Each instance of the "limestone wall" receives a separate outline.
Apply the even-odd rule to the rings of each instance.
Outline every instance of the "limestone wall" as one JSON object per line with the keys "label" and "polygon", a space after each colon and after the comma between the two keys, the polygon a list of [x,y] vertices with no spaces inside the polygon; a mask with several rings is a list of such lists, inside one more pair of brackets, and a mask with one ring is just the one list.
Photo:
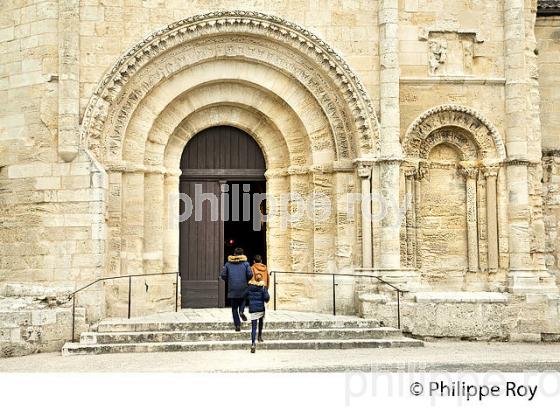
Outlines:
{"label": "limestone wall", "polygon": [[[64,111],[72,91],[59,86],[67,80],[68,73],[61,71],[59,64],[59,11],[57,2],[30,1],[25,8],[13,2],[3,5],[0,34],[0,143],[0,272],[0,282],[40,283],[64,287],[86,283],[101,275],[104,252],[104,173],[84,151],[71,164],[58,159],[57,146],[66,119],[58,115]],[[90,313],[94,318],[102,315],[99,300],[94,300]]]}
{"label": "limestone wall", "polygon": [[540,102],[540,113],[542,128],[542,146],[544,151],[555,150],[560,149],[560,16],[551,16],[547,17],[538,17],[535,28],[535,34],[537,39],[538,59]]}
{"label": "limestone wall", "polygon": [[556,275],[557,283],[560,283],[560,153],[557,151],[549,151],[543,156],[544,178],[543,177],[544,185],[543,189],[545,206],[544,209],[545,214],[544,218],[546,231],[546,248],[545,256],[547,268]]}
{"label": "limestone wall", "polygon": [[560,17],[556,16],[540,17],[536,21],[535,34],[537,39],[540,99],[540,105],[542,132],[543,162],[544,173],[543,178],[544,217],[546,233],[545,256],[547,268],[556,274],[558,282],[560,267],[560,238],[559,234],[560,220],[560,103]]}

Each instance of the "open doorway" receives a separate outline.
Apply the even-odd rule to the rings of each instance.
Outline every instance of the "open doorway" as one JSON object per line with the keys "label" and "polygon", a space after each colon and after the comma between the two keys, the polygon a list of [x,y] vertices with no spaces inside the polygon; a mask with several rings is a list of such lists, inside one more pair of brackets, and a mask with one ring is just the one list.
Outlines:
{"label": "open doorway", "polygon": [[[227,218],[224,222],[224,261],[227,261],[227,257],[233,254],[235,248],[242,247],[247,258],[251,265],[255,255],[261,255],[263,261],[266,265],[266,224],[263,217],[266,209],[266,204],[264,198],[266,186],[265,181],[227,181],[227,204],[223,203],[227,209],[226,214]],[[229,302],[226,297],[226,306],[229,306]],[[224,292],[227,296],[227,285]]]}

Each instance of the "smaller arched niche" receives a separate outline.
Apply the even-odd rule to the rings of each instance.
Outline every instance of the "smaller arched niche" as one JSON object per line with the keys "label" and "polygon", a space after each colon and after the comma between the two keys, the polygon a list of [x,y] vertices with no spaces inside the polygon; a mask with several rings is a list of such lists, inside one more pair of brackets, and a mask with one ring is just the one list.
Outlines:
{"label": "smaller arched niche", "polygon": [[407,130],[403,142],[406,159],[403,169],[405,176],[405,191],[410,205],[406,211],[405,239],[406,258],[408,265],[421,271],[427,285],[434,289],[456,290],[469,289],[468,275],[498,270],[498,231],[496,209],[497,174],[505,154],[504,146],[497,131],[482,115],[469,108],[456,106],[440,106],[429,110],[418,117]]}
{"label": "smaller arched niche", "polygon": [[464,270],[468,263],[466,190],[464,177],[460,172],[460,163],[464,155],[456,146],[445,142],[434,146],[426,154],[426,159],[429,165],[429,170],[425,178],[420,179],[420,186],[422,194],[417,211],[417,216],[423,240],[420,244],[419,253],[426,275],[435,280],[446,279],[447,282],[454,281],[461,283]]}

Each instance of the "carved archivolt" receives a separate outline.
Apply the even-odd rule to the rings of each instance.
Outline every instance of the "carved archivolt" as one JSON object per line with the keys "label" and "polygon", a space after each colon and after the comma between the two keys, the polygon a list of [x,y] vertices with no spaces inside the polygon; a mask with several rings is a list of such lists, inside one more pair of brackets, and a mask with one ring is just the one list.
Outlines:
{"label": "carved archivolt", "polygon": [[[441,142],[447,142],[458,148],[466,161],[476,159],[474,149],[478,152],[479,159],[504,160],[506,156],[504,144],[496,128],[481,114],[473,109],[457,105],[442,105],[428,110],[416,119],[407,130],[403,143],[403,148],[406,156],[410,158],[425,158],[431,148]],[[460,132],[444,132],[455,128]]]}
{"label": "carved archivolt", "polygon": [[[100,146],[102,133],[108,138],[103,144],[114,150],[120,144],[127,122],[135,108],[146,94],[161,81],[165,80],[194,62],[209,58],[208,51],[220,52],[225,58],[245,55],[291,74],[310,91],[328,115],[336,140],[341,142],[339,157],[373,154],[378,148],[378,124],[372,104],[363,85],[342,58],[330,47],[315,35],[297,25],[276,17],[256,12],[240,11],[224,11],[210,13],[181,20],[151,34],[127,51],[114,65],[98,85],[86,109],[82,123],[81,136],[93,150]],[[343,145],[349,134],[355,136],[355,153]],[[265,47],[269,44],[280,44],[280,47]],[[233,35],[238,41],[228,41]],[[107,127],[108,120],[112,123]],[[252,44],[247,43],[252,38]]]}

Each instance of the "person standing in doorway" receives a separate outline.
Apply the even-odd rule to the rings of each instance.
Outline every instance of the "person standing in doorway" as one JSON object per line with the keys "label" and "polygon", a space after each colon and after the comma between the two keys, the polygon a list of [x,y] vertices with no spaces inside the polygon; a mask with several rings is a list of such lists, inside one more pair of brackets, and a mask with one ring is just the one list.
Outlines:
{"label": "person standing in doorway", "polygon": [[247,292],[247,297],[249,305],[249,311],[251,316],[252,326],[251,338],[252,342],[251,347],[251,353],[255,353],[256,349],[257,331],[258,326],[258,341],[263,342],[262,334],[264,325],[265,307],[265,303],[269,301],[270,297],[267,289],[264,283],[262,274],[256,273],[253,279],[249,282],[249,286]]}
{"label": "person standing in doorway", "polygon": [[228,297],[231,305],[234,324],[236,331],[240,331],[241,322],[240,318],[244,321],[248,321],[244,313],[246,296],[248,287],[248,283],[251,279],[253,275],[251,268],[242,248],[235,248],[234,255],[228,256],[228,261],[224,266],[220,276],[228,284]]}
{"label": "person standing in doorway", "polygon": [[264,283],[264,285],[268,290],[269,286],[270,276],[266,265],[262,263],[262,259],[261,255],[255,255],[253,259],[254,263],[251,268],[253,273],[253,277],[255,277],[258,272],[262,275],[262,280]]}

